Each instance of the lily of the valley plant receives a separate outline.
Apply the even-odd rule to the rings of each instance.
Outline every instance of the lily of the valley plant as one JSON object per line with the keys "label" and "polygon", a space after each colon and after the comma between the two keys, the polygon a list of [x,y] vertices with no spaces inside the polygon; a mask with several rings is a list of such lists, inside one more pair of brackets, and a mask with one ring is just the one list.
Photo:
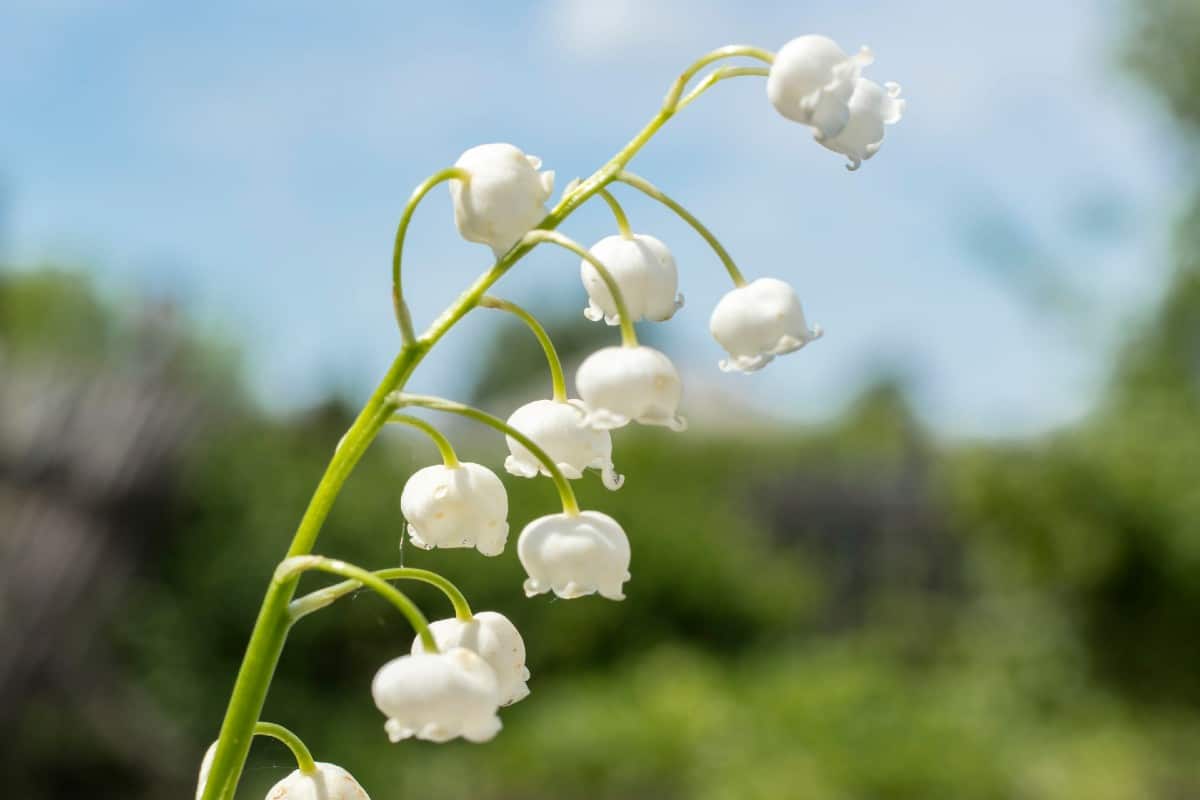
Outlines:
{"label": "lily of the valley plant", "polygon": [[[662,190],[627,169],[632,158],[670,119],[722,80],[747,76],[765,77],[768,100],[786,118],[810,127],[818,144],[846,157],[852,170],[879,151],[886,126],[899,120],[904,107],[897,84],[876,84],[862,75],[873,59],[867,48],[849,55],[827,37],[808,35],[789,41],[777,54],[751,46],[726,46],[700,57],[675,80],[658,111],[627,145],[588,178],[571,182],[548,211],[555,175],[513,144],[479,144],[417,186],[400,217],[392,260],[392,296],[402,344],[394,362],[337,447],[267,591],[234,685],[220,733],[203,760],[197,800],[233,800],[254,735],[276,737],[292,750],[298,769],[275,786],[268,797],[361,799],[368,796],[345,768],[315,761],[296,733],[259,718],[289,631],[299,620],[364,587],[380,595],[406,617],[417,634],[411,648],[380,667],[369,687],[388,739],[485,742],[502,730],[501,708],[529,696],[524,641],[512,623],[497,611],[474,611],[458,587],[439,574],[410,566],[372,570],[313,553],[323,524],[344,483],[372,441],[390,423],[414,426],[430,437],[442,460],[411,475],[399,496],[409,542],[419,548],[463,548],[463,560],[502,556],[508,543],[508,501],[503,481],[487,466],[459,461],[451,443],[430,421],[407,412],[416,409],[467,416],[504,434],[510,453],[503,466],[514,477],[549,477],[558,491],[562,510],[530,521],[517,538],[516,553],[529,576],[523,586],[528,597],[551,593],[566,600],[591,595],[621,601],[630,575],[631,545],[621,523],[598,510],[580,510],[570,482],[595,469],[612,491],[623,483],[614,465],[612,432],[633,423],[683,430],[681,377],[666,354],[638,343],[635,321],[667,321],[682,304],[676,262],[666,244],[648,233],[635,233],[610,187],[620,184],[649,196],[680,216],[710,245],[734,284],[711,312],[710,331],[727,354],[721,369],[750,372],[821,337],[821,327],[808,324],[793,286],[778,277],[746,278],[710,230]],[[517,408],[506,422],[467,405],[403,391],[414,370],[458,320],[478,308],[506,311],[526,323],[545,350],[551,376],[552,395]],[[619,327],[620,342],[589,355],[575,374],[578,397],[569,396],[561,365],[546,331],[527,310],[488,291],[528,253],[548,243],[579,257],[588,320]],[[413,212],[430,190],[448,183],[455,224],[464,239],[490,247],[494,262],[418,336],[401,283],[403,246]],[[586,248],[557,230],[577,208],[597,196],[612,209],[617,232]],[[455,616],[432,622],[393,582],[402,580],[428,582],[443,591]],[[294,595],[305,572],[323,572],[343,580],[300,597]],[[751,60],[755,65],[718,65],[694,82],[703,69],[729,59]]]}

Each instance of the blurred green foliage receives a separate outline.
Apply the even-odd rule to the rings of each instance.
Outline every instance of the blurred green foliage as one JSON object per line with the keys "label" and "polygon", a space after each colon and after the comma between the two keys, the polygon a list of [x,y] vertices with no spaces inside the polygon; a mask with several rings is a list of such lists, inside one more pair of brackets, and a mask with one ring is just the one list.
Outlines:
{"label": "blurred green foliage", "polygon": [[[1200,210],[1180,225],[1175,279],[1160,311],[1143,325],[1114,366],[1112,382],[1085,423],[1036,440],[961,444],[937,441],[912,418],[897,387],[881,384],[827,429],[748,432],[621,431],[616,463],[629,482],[610,494],[591,476],[580,484],[581,500],[624,521],[634,546],[633,577],[626,602],[526,600],[514,553],[486,561],[473,552],[396,552],[402,533],[397,497],[406,475],[435,457],[427,442],[390,430],[357,471],[330,519],[319,550],[377,568],[403,561],[441,570],[464,588],[475,607],[507,613],[525,634],[533,677],[531,698],[504,711],[505,731],[491,745],[387,743],[367,688],[376,667],[409,648],[411,633],[383,602],[362,592],[305,621],[293,632],[265,716],[299,730],[319,757],[348,766],[376,798],[439,797],[484,800],[850,798],[1089,800],[1200,798],[1200,251]],[[179,765],[170,796],[189,796],[196,763],[215,730],[265,582],[352,411],[335,403],[288,420],[263,415],[243,401],[231,369],[202,369],[179,375],[216,398],[211,423],[189,455],[180,498],[151,561],[143,565],[107,635],[123,672],[139,682],[180,735],[163,755]],[[15,798],[56,798],[49,774],[86,774],[90,798],[153,796],[135,780],[110,781],[111,764],[70,707],[32,698],[0,767]],[[0,334],[11,351],[37,341],[84,355],[117,335],[122,324],[69,275],[30,273],[0,282]],[[1185,124],[1200,121],[1200,14],[1188,0],[1149,0],[1136,8],[1128,58]],[[556,505],[549,482],[510,479],[512,530]],[[288,769],[286,752],[263,743],[252,754],[243,797],[257,797]],[[496,341],[509,366],[536,376],[541,356],[520,330]],[[505,446],[493,437],[458,431],[463,457],[498,466]],[[415,585],[411,594],[434,616],[450,612],[441,596]],[[485,374],[476,400],[519,388]],[[215,361],[199,344],[184,364]]]}

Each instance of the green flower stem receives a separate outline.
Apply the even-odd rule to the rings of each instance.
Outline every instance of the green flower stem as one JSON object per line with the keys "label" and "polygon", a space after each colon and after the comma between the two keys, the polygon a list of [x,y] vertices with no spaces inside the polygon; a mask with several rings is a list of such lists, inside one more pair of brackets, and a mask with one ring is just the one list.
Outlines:
{"label": "green flower stem", "polygon": [[457,468],[460,464],[452,445],[446,436],[430,423],[419,418],[407,415],[392,415],[385,421],[390,424],[402,424],[419,429],[428,435],[440,452],[445,466],[452,469]]}
{"label": "green flower stem", "polygon": [[290,557],[280,563],[275,572],[274,580],[281,583],[293,580],[306,571],[320,571],[352,579],[371,589],[388,601],[404,615],[430,652],[438,652],[437,644],[429,630],[428,623],[420,609],[402,592],[375,573],[340,560],[314,555]]}
{"label": "green flower stem", "polygon": [[[232,800],[251,742],[254,725],[258,722],[268,689],[287,637],[289,626],[287,608],[296,587],[296,579],[284,582],[270,581],[236,679],[220,732],[218,745],[202,800]],[[339,444],[306,509],[287,553],[289,557],[311,552],[325,520],[345,481],[393,409],[386,404],[387,393],[404,384],[424,353],[424,348],[410,346],[402,349],[383,379]]]}
{"label": "green flower stem", "polygon": [[680,111],[696,99],[708,89],[722,80],[742,76],[765,76],[769,75],[769,69],[761,67],[724,67],[713,71],[700,81],[690,92],[677,102],[676,111]]}
{"label": "green flower stem", "polygon": [[721,260],[734,284],[739,287],[745,285],[746,280],[727,251],[709,229],[682,206],[645,179],[633,173],[623,170],[615,176],[616,180],[639,190],[672,210],[692,227],[710,246]]}
{"label": "green flower stem", "polygon": [[[496,261],[492,267],[478,277],[415,341],[406,338],[403,348],[348,431],[321,478],[289,547],[288,556],[310,554],[325,520],[346,479],[393,409],[385,404],[388,395],[404,387],[413,370],[438,341],[481,300],[488,290],[537,244],[522,240]],[[287,609],[297,587],[294,579],[282,584],[271,581],[258,615],[230,697],[203,800],[232,800],[274,672],[285,644],[290,621]],[[674,106],[687,82],[702,67],[720,58],[743,55],[770,62],[774,57],[766,51],[745,47],[731,47],[712,52],[695,63],[675,82],[662,107],[632,139],[606,163],[562,198],[536,228],[552,232],[578,207],[613,180],[675,113]],[[413,327],[400,287],[399,251],[393,255],[393,296],[403,336]],[[414,196],[426,194],[432,183],[423,193],[419,187]],[[397,240],[404,238],[398,228]]]}
{"label": "green flower stem", "polygon": [[731,45],[716,49],[699,58],[682,73],[673,84],[664,101],[664,107],[676,112],[681,108],[680,99],[687,84],[699,71],[709,64],[722,59],[737,57],[750,57],[772,65],[774,61],[774,54],[761,48],[743,45]]}
{"label": "green flower stem", "polygon": [[602,188],[597,193],[606,203],[612,211],[620,234],[624,239],[629,240],[633,238],[633,236],[626,213],[617,200],[607,189]]}
{"label": "green flower stem", "polygon": [[286,745],[291,751],[297,763],[299,771],[306,775],[314,775],[317,771],[316,765],[311,753],[298,735],[281,725],[268,722],[258,722],[254,728],[254,735],[274,738]]}
{"label": "green flower stem", "polygon": [[627,347],[636,347],[638,342],[633,321],[629,314],[627,305],[620,287],[612,274],[602,262],[575,241],[555,231],[535,230],[525,235],[524,240],[534,242],[549,242],[560,246],[578,255],[594,267],[601,277],[609,291],[617,310],[623,345]]}
{"label": "green flower stem", "polygon": [[460,415],[476,420],[501,432],[517,441],[534,455],[542,464],[550,475],[559,493],[564,513],[570,516],[578,515],[580,510],[572,487],[552,458],[535,442],[526,435],[502,420],[483,411],[464,404],[436,397],[398,393],[392,397],[396,406],[417,406]]}
{"label": "green flower stem", "polygon": [[[412,580],[426,583],[435,586],[443,592],[453,605],[457,619],[467,623],[474,617],[471,608],[464,594],[450,581],[437,573],[423,569],[404,567],[397,567],[373,571],[375,575],[383,580]],[[361,581],[350,579],[312,592],[291,602],[289,609],[289,615],[293,624],[304,617],[330,605],[339,599],[360,589],[363,585]]]}
{"label": "green flower stem", "polygon": [[506,311],[513,314],[525,322],[537,339],[545,353],[551,375],[552,383],[553,399],[558,402],[566,402],[567,394],[565,378],[560,358],[546,329],[531,313],[513,302],[490,296],[484,296],[479,302],[480,307]]}
{"label": "green flower stem", "polygon": [[395,313],[401,331],[403,343],[408,344],[414,341],[415,335],[410,312],[404,299],[401,276],[401,266],[403,246],[409,224],[417,207],[426,194],[439,183],[451,180],[459,180],[465,183],[469,180],[469,172],[459,167],[450,167],[435,173],[420,184],[413,192],[404,209],[396,231],[392,261],[392,288]]}

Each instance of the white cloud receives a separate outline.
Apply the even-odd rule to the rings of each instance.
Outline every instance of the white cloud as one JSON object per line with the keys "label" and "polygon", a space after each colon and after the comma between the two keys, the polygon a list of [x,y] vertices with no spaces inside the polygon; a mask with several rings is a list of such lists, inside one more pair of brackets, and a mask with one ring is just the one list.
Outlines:
{"label": "white cloud", "polygon": [[703,39],[705,34],[720,30],[722,15],[719,10],[705,2],[684,0],[553,0],[546,7],[543,33],[550,43],[566,55],[585,60],[603,60],[633,56],[638,60],[651,55],[654,48]]}

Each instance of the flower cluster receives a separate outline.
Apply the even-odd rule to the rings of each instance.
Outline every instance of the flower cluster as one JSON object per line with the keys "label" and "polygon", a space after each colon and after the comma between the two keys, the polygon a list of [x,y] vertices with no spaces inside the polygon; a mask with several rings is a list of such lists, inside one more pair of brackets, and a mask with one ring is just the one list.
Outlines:
{"label": "flower cluster", "polygon": [[[504,483],[493,470],[479,463],[460,462],[449,440],[428,421],[398,412],[409,407],[460,414],[503,432],[507,446],[506,472],[522,478],[550,477],[559,493],[563,510],[531,520],[520,532],[515,549],[526,574],[524,593],[571,599],[594,595],[620,602],[630,575],[631,545],[623,526],[608,514],[579,508],[571,483],[594,469],[609,490],[619,490],[624,480],[613,464],[613,432],[634,423],[683,431],[688,425],[680,413],[683,390],[679,372],[666,353],[638,343],[635,323],[669,321],[683,304],[676,259],[661,239],[631,230],[625,211],[605,186],[619,183],[638,190],[675,212],[710,244],[734,283],[710,312],[709,331],[727,355],[718,364],[725,371],[752,372],[822,336],[821,326],[808,324],[796,292],[789,283],[771,276],[747,280],[713,234],[685,209],[646,180],[624,169],[634,154],[667,119],[716,82],[741,75],[765,75],[768,99],[787,118],[811,127],[817,142],[849,159],[852,170],[879,151],[886,126],[899,120],[905,105],[895,84],[878,85],[861,75],[873,59],[867,48],[849,56],[827,37],[811,35],[791,40],[776,54],[749,47],[722,48],[699,59],[671,88],[662,110],[630,144],[589,179],[570,182],[558,204],[547,211],[555,174],[511,143],[475,146],[419,187],[402,215],[393,260],[393,299],[404,345],[394,368],[337,449],[326,479],[336,490],[384,422],[408,424],[430,435],[443,461],[417,470],[404,485],[399,499],[408,541],[418,549],[473,548],[486,557],[500,556],[507,547],[509,503]],[[373,572],[311,553],[314,532],[278,568],[271,591],[285,593],[289,624],[363,586],[385,596],[418,631],[409,651],[380,667],[370,687],[389,739],[488,741],[501,730],[500,709],[529,695],[525,644],[516,626],[498,611],[473,612],[459,589],[437,573],[405,566]],[[403,393],[410,370],[457,320],[476,307],[509,311],[527,324],[546,352],[553,393],[517,408],[505,421],[453,401]],[[417,204],[435,184],[448,181],[456,228],[464,239],[489,246],[497,261],[421,338],[416,338],[400,281],[401,250],[408,223]],[[513,303],[483,293],[525,254],[541,244],[555,244],[579,256],[586,319],[620,327],[621,344],[600,348],[583,359],[575,375],[576,398],[570,396],[552,340],[534,316]],[[300,768],[275,786],[269,798],[367,798],[345,769],[314,761],[294,735],[269,722],[258,725],[293,748]],[[618,231],[586,248],[555,230],[576,207],[598,195],[611,207]],[[454,606],[455,616],[428,623],[418,608],[388,580],[416,579],[440,587]],[[214,758],[215,748],[205,757],[198,796],[231,795],[239,763],[228,747]],[[290,601],[299,573],[313,568],[341,576],[347,581]],[[754,57],[770,67],[717,68],[686,95],[684,87],[707,64],[727,57]],[[211,766],[223,787],[205,787]],[[265,654],[254,663],[274,663]]]}

